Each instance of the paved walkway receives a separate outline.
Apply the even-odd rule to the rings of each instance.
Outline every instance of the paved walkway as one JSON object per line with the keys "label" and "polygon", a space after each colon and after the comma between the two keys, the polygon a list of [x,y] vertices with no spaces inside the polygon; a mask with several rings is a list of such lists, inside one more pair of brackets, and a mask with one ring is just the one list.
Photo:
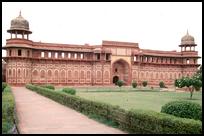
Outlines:
{"label": "paved walkway", "polygon": [[35,134],[43,133],[54,134],[58,134],[62,133],[67,134],[91,134],[89,133],[95,134],[99,133],[100,134],[110,134],[125,133],[117,129],[113,128],[112,128],[88,118],[84,115],[73,110],[52,100],[38,94],[29,90],[24,87],[12,87],[12,91],[14,95],[16,104],[17,115],[18,119],[18,128],[20,132],[20,133]]}

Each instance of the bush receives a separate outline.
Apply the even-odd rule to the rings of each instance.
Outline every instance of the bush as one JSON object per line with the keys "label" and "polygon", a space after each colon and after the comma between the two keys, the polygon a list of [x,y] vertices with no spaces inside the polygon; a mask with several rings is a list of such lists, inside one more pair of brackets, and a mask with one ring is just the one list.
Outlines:
{"label": "bush", "polygon": [[133,88],[136,88],[137,86],[137,84],[135,80],[133,80],[132,85]]}
{"label": "bush", "polygon": [[41,86],[49,89],[55,90],[55,89],[54,85],[48,84],[43,85]]}
{"label": "bush", "polygon": [[175,116],[184,118],[188,118],[197,120],[201,120],[202,122],[202,108],[200,104],[195,103],[187,101],[173,101],[168,103],[163,106],[162,105],[161,112],[174,115]]}
{"label": "bush", "polygon": [[143,111],[139,110],[129,111],[122,109],[118,106],[114,106],[109,104],[93,101],[78,97],[79,96],[72,95],[68,95],[64,93],[51,90],[52,89],[43,88],[41,87],[28,84],[26,87],[55,101],[62,104],[81,112],[87,115],[95,115],[95,116],[104,118],[111,121],[112,123],[117,124],[117,125],[120,129],[125,130],[132,133],[146,133],[153,134],[157,133],[166,134],[170,133],[171,134],[180,134],[178,133],[187,134],[201,134],[202,132],[202,125],[201,121],[197,121],[192,119],[188,119],[180,118],[170,115],[163,113],[159,113],[151,111]]}
{"label": "bush", "polygon": [[7,85],[7,83],[6,82],[2,82],[2,92],[3,92]]}
{"label": "bush", "polygon": [[165,88],[165,85],[163,81],[162,80],[159,84],[160,88]]}
{"label": "bush", "polygon": [[74,95],[76,94],[76,90],[72,88],[63,88],[62,91],[69,94]]}
{"label": "bush", "polygon": [[143,81],[142,84],[145,88],[146,87],[148,82],[147,81]]}
{"label": "bush", "polygon": [[11,91],[11,87],[8,85],[7,85],[2,94],[2,134],[7,134],[12,132],[9,131],[13,128],[14,124],[14,109],[15,103],[14,98]]}
{"label": "bush", "polygon": [[122,80],[118,80],[117,84],[119,87],[123,86],[124,82]]}

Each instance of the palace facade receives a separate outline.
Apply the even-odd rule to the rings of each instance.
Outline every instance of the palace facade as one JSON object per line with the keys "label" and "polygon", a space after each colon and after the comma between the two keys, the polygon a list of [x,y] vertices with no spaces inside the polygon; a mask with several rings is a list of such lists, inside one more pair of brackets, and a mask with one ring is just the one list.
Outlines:
{"label": "palace facade", "polygon": [[6,32],[10,33],[10,38],[6,40],[6,45],[2,48],[6,50],[6,57],[2,57],[6,62],[6,82],[12,85],[24,85],[28,83],[39,84],[71,85],[113,85],[118,79],[122,80],[129,86],[133,80],[140,84],[144,81],[148,81],[148,86],[159,86],[159,82],[163,81],[167,87],[173,86],[174,80],[183,76],[191,76],[196,72],[199,65],[196,61],[200,58],[195,50],[196,45],[192,36],[187,33],[181,40],[181,44],[178,46],[181,48],[181,52],[173,51],[165,51],[141,49],[137,43],[113,41],[102,41],[102,45],[91,45],[87,44],[83,45],[63,44],[49,43],[35,42],[29,39],[29,35],[33,33],[29,29],[29,22],[22,17],[20,12],[19,16],[11,21],[11,28]]}

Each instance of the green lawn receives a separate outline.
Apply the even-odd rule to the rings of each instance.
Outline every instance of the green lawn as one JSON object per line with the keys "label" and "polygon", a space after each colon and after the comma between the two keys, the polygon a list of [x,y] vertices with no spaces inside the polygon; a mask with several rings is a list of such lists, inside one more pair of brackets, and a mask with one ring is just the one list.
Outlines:
{"label": "green lawn", "polygon": [[[202,92],[194,92],[192,101],[188,98],[190,98],[190,93],[188,92],[160,92],[159,90],[155,90],[155,92],[151,92],[151,90],[148,90],[144,92],[140,90],[136,91],[133,91],[134,89],[121,90],[124,92],[119,92],[119,90],[115,88],[116,92],[112,92],[110,88],[106,89],[107,88],[99,89],[95,89],[91,88],[87,89],[83,89],[79,88],[81,89],[76,89],[77,91],[76,95],[77,95],[84,98],[96,101],[98,101],[112,104],[113,105],[118,105],[122,108],[127,109],[145,109],[160,112],[162,106],[166,103],[170,101],[179,100],[186,100],[202,104]],[[127,91],[130,90],[130,92]]]}

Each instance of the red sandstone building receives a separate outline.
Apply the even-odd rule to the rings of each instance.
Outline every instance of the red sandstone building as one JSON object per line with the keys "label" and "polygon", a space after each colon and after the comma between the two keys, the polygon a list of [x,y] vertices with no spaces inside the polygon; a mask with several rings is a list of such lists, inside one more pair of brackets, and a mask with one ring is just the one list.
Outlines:
{"label": "red sandstone building", "polygon": [[197,61],[199,57],[197,51],[195,51],[195,45],[194,38],[187,33],[181,40],[181,44],[178,46],[181,48],[181,52],[171,51],[165,51],[141,49],[137,43],[110,41],[103,41],[101,45],[79,45],[63,44],[49,43],[35,42],[29,39],[29,34],[33,33],[29,29],[29,22],[20,15],[11,21],[11,27],[7,32],[11,34],[10,39],[6,39],[6,45],[2,48],[5,49],[7,54],[4,58],[7,64],[6,67],[6,81],[12,85],[23,85],[27,83],[41,84],[50,83],[48,84],[67,85],[111,85],[119,79],[123,80],[128,86],[134,80],[140,83],[146,80],[150,86],[158,86],[159,82],[163,80],[167,87],[174,85],[174,80],[183,76],[191,76],[196,72],[199,65]]}

